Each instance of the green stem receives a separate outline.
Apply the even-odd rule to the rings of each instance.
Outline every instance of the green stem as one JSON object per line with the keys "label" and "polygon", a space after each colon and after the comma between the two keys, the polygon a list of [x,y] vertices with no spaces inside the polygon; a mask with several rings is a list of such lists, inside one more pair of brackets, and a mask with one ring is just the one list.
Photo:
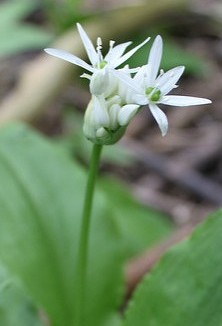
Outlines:
{"label": "green stem", "polygon": [[85,305],[86,289],[87,262],[88,258],[88,248],[90,225],[90,220],[94,193],[96,178],[98,171],[102,146],[95,144],[93,146],[90,163],[89,170],[88,178],[86,187],[81,226],[79,248],[77,264],[76,289],[76,321],[75,326],[84,326]]}

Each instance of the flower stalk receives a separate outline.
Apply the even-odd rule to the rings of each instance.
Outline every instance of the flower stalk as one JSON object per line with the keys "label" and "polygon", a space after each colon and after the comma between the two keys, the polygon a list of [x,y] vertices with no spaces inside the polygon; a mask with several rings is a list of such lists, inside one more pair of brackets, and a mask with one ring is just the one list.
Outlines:
{"label": "flower stalk", "polygon": [[89,63],[72,54],[62,50],[49,48],[45,49],[46,53],[81,67],[86,71],[80,76],[89,80],[89,88],[91,95],[91,99],[87,107],[84,118],[83,132],[86,138],[94,144],[92,154],[85,197],[76,272],[76,305],[75,326],[86,326],[84,322],[86,299],[87,268],[90,221],[95,183],[96,177],[98,170],[101,151],[103,145],[110,145],[116,143],[123,136],[128,125],[132,119],[139,111],[142,106],[146,105],[157,123],[164,137],[168,130],[168,120],[166,115],[159,106],[163,104],[179,107],[184,106],[210,104],[211,100],[199,97],[175,95],[167,95],[173,90],[178,87],[177,83],[184,72],[185,67],[181,66],[175,67],[165,72],[160,67],[162,57],[163,43],[161,36],[159,35],[155,38],[148,56],[147,63],[141,67],[130,68],[126,61],[143,46],[149,41],[149,37],[145,39],[142,43],[127,51],[127,48],[131,45],[131,41],[116,45],[112,39],[109,43],[109,50],[105,56],[102,52],[102,39],[98,37],[95,47],[81,25],[77,22],[77,28],[88,57]]}
{"label": "flower stalk", "polygon": [[96,179],[98,172],[101,153],[102,145],[94,144],[93,146],[90,163],[87,183],[86,187],[82,217],[81,224],[80,237],[78,255],[77,259],[76,278],[76,299],[75,301],[76,307],[75,326],[84,326],[84,320],[86,301],[86,293],[87,271],[88,248],[90,225],[91,215],[93,200]]}

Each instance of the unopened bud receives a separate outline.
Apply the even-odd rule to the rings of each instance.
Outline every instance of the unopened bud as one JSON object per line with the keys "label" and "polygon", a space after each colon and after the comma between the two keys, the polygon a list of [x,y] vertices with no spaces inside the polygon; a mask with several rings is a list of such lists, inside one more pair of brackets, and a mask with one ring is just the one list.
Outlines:
{"label": "unopened bud", "polygon": [[94,143],[104,145],[114,144],[122,137],[125,132],[127,126],[131,119],[136,113],[138,110],[139,106],[137,105],[130,104],[122,106],[119,103],[119,96],[115,96],[107,100],[102,96],[98,96],[98,97],[94,95],[87,108],[84,119],[84,123],[83,130],[85,135],[88,139]]}
{"label": "unopened bud", "polygon": [[134,117],[137,112],[139,108],[139,105],[129,104],[124,106],[120,109],[120,110],[118,114],[118,122],[120,126],[125,126],[129,124],[130,120]]}
{"label": "unopened bud", "polygon": [[101,97],[102,98],[98,98],[95,96],[93,96],[87,107],[86,112],[84,118],[84,122],[83,129],[85,136],[89,139],[93,139],[96,137],[96,133],[98,129],[106,127],[110,126],[109,125],[109,117],[106,106],[105,100]]}
{"label": "unopened bud", "polygon": [[104,93],[108,87],[109,82],[109,78],[108,74],[105,69],[102,69],[97,71],[91,76],[90,81],[90,92],[95,95],[100,95]]}

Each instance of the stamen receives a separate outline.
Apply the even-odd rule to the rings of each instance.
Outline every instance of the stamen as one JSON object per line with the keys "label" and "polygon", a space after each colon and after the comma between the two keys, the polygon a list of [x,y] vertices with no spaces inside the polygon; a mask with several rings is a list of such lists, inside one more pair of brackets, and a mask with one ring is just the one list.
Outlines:
{"label": "stamen", "polygon": [[109,43],[110,49],[112,49],[115,43],[116,42],[112,40],[111,39]]}
{"label": "stamen", "polygon": [[97,40],[97,49],[100,50],[101,50],[102,46],[102,41],[101,37],[98,37]]}
{"label": "stamen", "polygon": [[104,61],[103,60],[102,51],[101,53],[102,47],[102,40],[99,36],[97,39],[97,45],[96,52],[97,50],[99,60],[98,64],[99,66],[100,62]]}

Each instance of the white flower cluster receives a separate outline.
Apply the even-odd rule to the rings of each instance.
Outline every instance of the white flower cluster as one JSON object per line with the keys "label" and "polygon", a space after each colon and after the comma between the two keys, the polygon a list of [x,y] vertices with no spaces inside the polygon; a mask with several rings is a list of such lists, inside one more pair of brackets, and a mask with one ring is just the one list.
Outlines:
{"label": "white flower cluster", "polygon": [[108,52],[104,57],[102,53],[102,41],[100,37],[97,38],[97,44],[96,49],[82,27],[78,22],[77,26],[79,33],[91,64],[87,63],[81,59],[65,51],[49,48],[44,50],[49,54],[67,61],[86,69],[90,73],[84,73],[81,77],[89,78],[89,86],[92,97],[85,114],[83,130],[86,137],[95,143],[104,144],[113,144],[123,135],[127,126],[142,105],[148,105],[152,114],[159,126],[163,136],[167,133],[168,127],[168,123],[166,115],[157,105],[162,104],[177,106],[186,106],[212,103],[208,99],[186,96],[167,95],[176,85],[184,70],[183,66],[176,67],[166,72],[160,70],[163,42],[160,36],[156,37],[151,48],[147,64],[141,67],[130,69],[128,65],[118,69],[117,68],[125,62],[139,49],[148,42],[150,38],[148,38],[138,46],[125,53],[126,49],[133,42],[128,42],[116,45],[114,41],[110,41],[110,46]]}

